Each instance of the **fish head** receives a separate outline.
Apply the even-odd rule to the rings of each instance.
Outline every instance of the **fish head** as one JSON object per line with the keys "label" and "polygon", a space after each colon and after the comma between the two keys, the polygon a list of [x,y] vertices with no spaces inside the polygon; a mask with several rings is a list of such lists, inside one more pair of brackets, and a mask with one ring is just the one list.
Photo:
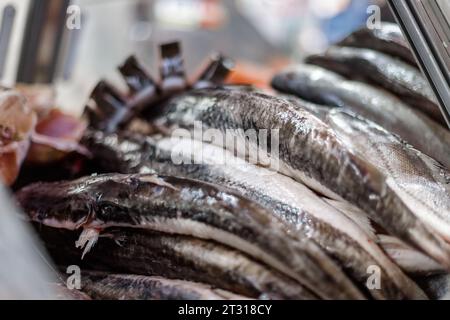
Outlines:
{"label": "fish head", "polygon": [[87,224],[95,211],[97,194],[90,189],[92,188],[87,188],[84,179],[74,182],[61,182],[49,184],[39,183],[33,184],[22,189],[16,193],[16,200],[25,213],[28,220],[48,226],[56,228],[61,228],[71,230],[75,230]]}

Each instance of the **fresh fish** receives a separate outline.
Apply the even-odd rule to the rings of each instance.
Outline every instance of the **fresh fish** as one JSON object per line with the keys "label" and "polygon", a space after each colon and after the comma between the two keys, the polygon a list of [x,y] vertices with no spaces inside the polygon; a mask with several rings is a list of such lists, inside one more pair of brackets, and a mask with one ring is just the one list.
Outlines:
{"label": "fresh fish", "polygon": [[328,203],[343,213],[351,219],[366,232],[369,237],[369,241],[373,241],[377,243],[395,264],[408,274],[421,275],[427,275],[446,272],[444,268],[439,264],[421,252],[415,249],[394,237],[379,233],[372,224],[366,213],[350,204],[343,201],[339,201],[328,199],[323,199]]}
{"label": "fresh fish", "polygon": [[293,280],[260,263],[238,251],[214,242],[194,238],[187,236],[174,235],[131,229],[110,230],[108,237],[99,242],[93,249],[91,254],[86,256],[84,260],[80,261],[79,252],[73,245],[78,236],[76,232],[42,226],[38,226],[39,233],[51,255],[58,265],[65,266],[75,264],[80,266],[84,270],[95,270],[125,274],[137,274],[147,276],[155,276],[203,283],[248,297],[260,299],[281,299],[314,300],[319,299],[316,295]]}
{"label": "fresh fish", "polygon": [[439,124],[420,113],[412,109],[397,98],[387,92],[363,83],[352,81],[347,81],[339,75],[316,66],[306,65],[298,65],[290,68],[275,76],[272,82],[273,87],[279,91],[296,95],[304,99],[317,103],[348,109],[382,126],[389,131],[398,135],[424,153],[439,161],[448,168],[450,167],[450,132]]}
{"label": "fresh fish", "polygon": [[154,277],[135,275],[129,275],[111,274],[95,272],[83,272],[82,284],[82,290],[86,292],[95,299],[106,300],[245,300],[245,297],[215,289],[208,285],[180,280],[175,280],[158,277]]}
{"label": "fresh fish", "polygon": [[[259,93],[216,89],[193,91],[175,98],[169,102],[163,115],[155,121],[159,125],[174,129],[181,128],[199,140],[204,137],[198,137],[198,131],[211,129],[226,135],[228,128],[233,130],[233,137],[241,147],[231,146],[233,151],[238,153],[242,158],[242,144],[252,149],[265,150],[267,159],[272,154],[271,168],[304,183],[313,189],[329,197],[342,198],[357,205],[388,231],[410,244],[421,249],[446,266],[450,266],[449,246],[418,219],[387,184],[384,175],[375,167],[355,154],[338,139],[330,127],[306,110],[302,110],[283,99]],[[263,130],[278,138],[271,140],[267,147],[261,146],[256,142],[250,143],[244,134],[250,130],[257,132]],[[213,138],[213,143],[224,147],[224,142]],[[267,152],[276,148],[279,152]]]}
{"label": "fresh fish", "polygon": [[330,47],[324,55],[314,55],[307,58],[305,62],[320,66],[328,70],[336,72],[354,80],[355,75],[358,79],[362,79],[366,82],[375,84],[393,93],[401,98],[404,102],[418,110],[423,112],[440,123],[445,124],[445,121],[439,107],[439,104],[427,80],[418,69],[410,65],[388,55],[368,49],[364,49],[345,47]]}
{"label": "fresh fish", "polygon": [[[294,229],[299,236],[311,238],[318,243],[331,255],[338,260],[361,285],[365,285],[368,277],[367,268],[372,265],[378,265],[383,270],[384,284],[380,290],[369,291],[376,298],[385,298],[398,299],[403,297],[412,298],[426,298],[420,289],[391,262],[369,236],[364,233],[355,223],[326,203],[306,187],[285,176],[272,172],[267,169],[252,165],[241,159],[235,157],[227,151],[216,146],[189,139],[165,138],[153,139],[131,134],[107,134],[100,132],[94,132],[86,135],[84,143],[93,152],[95,159],[101,161],[106,169],[126,173],[146,171],[150,168],[164,175],[172,175],[195,179],[226,186],[261,204]],[[175,158],[179,164],[174,163]]]}
{"label": "fresh fish", "polygon": [[381,127],[363,118],[335,109],[328,114],[327,122],[333,129],[341,140],[359,155],[379,168],[388,178],[387,183],[417,217],[441,234],[445,239],[450,240],[450,194],[446,185],[448,182],[433,169],[429,167],[431,161],[424,161],[425,156],[398,138]]}
{"label": "fresh fish", "polygon": [[403,270],[409,274],[420,275],[427,275],[442,274],[447,273],[445,269],[433,260],[394,237],[383,235],[378,235],[379,240],[378,241],[380,245],[392,260]]}
{"label": "fresh fish", "polygon": [[174,234],[183,234],[216,241],[242,251],[247,254],[298,281],[324,298],[362,298],[362,295],[334,262],[314,242],[288,236],[283,225],[266,210],[255,203],[227,189],[198,181],[173,177],[159,177],[153,174],[139,175],[126,175],[112,174],[87,177],[74,181],[35,184],[18,191],[17,198],[25,211],[33,221],[49,226],[73,230],[84,228],[75,246],[84,248],[83,257],[97,241],[101,231],[113,227],[127,227],[139,229],[159,231]]}
{"label": "fresh fish", "polygon": [[418,66],[413,53],[399,26],[392,23],[383,22],[380,28],[368,29],[370,28],[363,28],[355,32],[337,44],[341,46],[346,46],[372,49],[378,51],[397,57],[414,66]]}

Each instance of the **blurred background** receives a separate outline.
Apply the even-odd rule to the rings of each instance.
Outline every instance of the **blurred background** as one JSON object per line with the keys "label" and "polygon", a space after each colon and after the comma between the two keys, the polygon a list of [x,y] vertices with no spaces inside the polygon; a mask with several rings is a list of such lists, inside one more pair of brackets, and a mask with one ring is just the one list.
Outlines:
{"label": "blurred background", "polygon": [[157,77],[158,47],[160,43],[177,40],[181,41],[187,71],[192,75],[212,52],[220,52],[234,59],[238,64],[231,79],[236,82],[250,82],[264,87],[272,72],[293,60],[299,60],[305,55],[322,51],[330,44],[339,40],[366,23],[369,15],[367,11],[370,5],[378,5],[381,9],[383,20],[393,20],[384,0],[151,0],[22,0],[14,1],[10,0],[0,3],[1,32],[0,36],[0,71],[0,82],[9,86],[16,81],[33,83],[38,82],[54,82],[58,89],[59,104],[68,111],[75,113],[80,111],[93,87],[100,78],[107,78],[121,85],[116,68],[128,55],[134,54],[150,69],[152,76]]}

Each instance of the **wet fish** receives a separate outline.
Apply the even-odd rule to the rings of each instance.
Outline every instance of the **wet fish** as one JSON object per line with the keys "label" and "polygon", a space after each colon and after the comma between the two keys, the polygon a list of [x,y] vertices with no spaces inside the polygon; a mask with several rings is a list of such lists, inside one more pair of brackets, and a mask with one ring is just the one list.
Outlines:
{"label": "wet fish", "polygon": [[95,299],[120,300],[246,300],[247,298],[228,292],[216,289],[204,284],[197,283],[180,280],[175,280],[158,277],[154,277],[135,275],[129,275],[111,274],[95,272],[83,272],[82,284],[82,290],[86,292]]}
{"label": "wet fish", "polygon": [[397,57],[414,66],[418,66],[416,60],[412,51],[399,26],[393,23],[383,22],[380,28],[369,29],[367,28],[363,28],[353,33],[337,44],[341,46],[346,46],[371,49],[382,52]]}
{"label": "wet fish", "polygon": [[213,240],[241,251],[298,281],[324,298],[362,298],[362,295],[334,262],[313,242],[288,236],[283,225],[267,211],[255,203],[227,189],[198,181],[173,177],[159,177],[153,174],[139,175],[127,175],[112,174],[87,177],[74,181],[35,184],[27,187],[18,192],[17,199],[32,220],[53,227],[73,230],[84,228],[76,246],[84,249],[83,257],[98,240],[100,232],[112,227],[126,227],[177,234],[191,235],[203,239]]}
{"label": "wet fish", "polygon": [[306,65],[298,65],[287,69],[274,77],[272,84],[274,88],[282,92],[294,94],[304,99],[317,103],[348,109],[382,126],[389,131],[398,135],[424,153],[439,161],[448,168],[450,167],[450,132],[439,124],[422,114],[412,109],[397,98],[387,92],[363,83],[352,81],[347,81],[339,75],[316,66]]}
{"label": "wet fish", "polygon": [[432,161],[397,137],[374,123],[338,109],[330,111],[327,121],[342,141],[362,157],[376,166],[388,177],[387,183],[392,189],[404,202],[417,217],[426,223],[447,239],[450,240],[450,195],[447,188],[448,181],[438,173],[439,167],[430,168]]}
{"label": "wet fish", "polygon": [[314,300],[319,298],[314,293],[293,280],[263,264],[256,261],[241,252],[215,242],[198,239],[188,236],[173,235],[125,228],[111,230],[108,237],[103,239],[93,248],[92,253],[86,256],[84,260],[80,261],[79,252],[73,245],[78,236],[76,232],[42,226],[37,229],[47,248],[58,265],[65,266],[75,264],[80,266],[84,270],[95,270],[125,274],[137,274],[147,276],[156,276],[210,284],[214,287],[252,298],[263,299],[281,299]]}
{"label": "wet fish", "polygon": [[447,273],[445,269],[433,260],[407,245],[396,238],[385,235],[378,235],[379,240],[378,241],[380,245],[393,261],[405,271],[409,274],[420,275],[427,275],[442,274]]}
{"label": "wet fish", "polygon": [[367,233],[369,240],[377,243],[395,264],[408,274],[421,275],[427,275],[441,273],[446,273],[445,268],[421,252],[415,249],[394,237],[379,233],[372,224],[366,213],[350,204],[343,201],[339,201],[328,199],[323,199],[328,203],[351,219]]}
{"label": "wet fish", "polygon": [[[420,221],[391,189],[387,184],[384,175],[374,166],[352,153],[336,136],[330,127],[306,110],[302,110],[283,99],[263,94],[228,90],[199,90],[184,94],[170,101],[163,116],[156,120],[157,125],[175,128],[182,128],[192,135],[201,130],[213,129],[223,135],[229,129],[233,129],[233,138],[249,148],[267,150],[272,150],[279,146],[277,157],[269,163],[284,174],[304,183],[316,191],[333,198],[342,198],[358,206],[369,214],[371,218],[391,233],[426,252],[444,265],[450,266],[449,246]],[[255,131],[264,130],[278,137],[272,146],[272,141],[264,148],[256,143],[249,146],[244,133],[251,129]],[[212,143],[224,146],[223,141],[212,140]],[[233,152],[238,152],[239,156],[243,156],[234,144]]]}
{"label": "wet fish", "polygon": [[[404,297],[411,298],[426,298],[422,291],[392,263],[368,235],[349,219],[327,204],[315,194],[303,185],[287,177],[257,166],[252,165],[241,159],[235,157],[227,151],[216,146],[185,138],[146,138],[138,135],[124,134],[119,135],[95,132],[86,135],[84,143],[94,153],[95,159],[100,160],[107,169],[114,171],[118,169],[125,173],[137,172],[151,168],[160,174],[186,177],[226,186],[261,204],[294,229],[299,236],[310,238],[318,243],[331,255],[336,258],[361,285],[365,285],[368,277],[367,268],[372,265],[379,265],[383,271],[384,285],[380,290],[369,291],[376,298],[399,299]],[[174,163],[175,158],[179,164]]]}
{"label": "wet fish", "polygon": [[[445,121],[439,107],[439,104],[427,80],[418,69],[410,65],[388,55],[368,49],[353,48],[347,47],[330,47],[324,55],[314,55],[307,58],[305,62],[320,66],[328,70],[336,72],[354,80],[362,79],[366,82],[375,84],[393,93],[401,98],[404,102],[418,110],[423,112],[435,120],[445,125]],[[357,79],[353,79],[356,75]]]}

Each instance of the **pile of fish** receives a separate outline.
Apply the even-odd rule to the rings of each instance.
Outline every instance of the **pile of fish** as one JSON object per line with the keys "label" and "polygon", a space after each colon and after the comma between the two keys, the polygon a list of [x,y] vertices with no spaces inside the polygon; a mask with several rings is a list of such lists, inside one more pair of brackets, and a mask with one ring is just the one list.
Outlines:
{"label": "pile of fish", "polygon": [[223,57],[214,60],[200,79],[190,84],[186,81],[178,47],[173,44],[163,47],[162,83],[157,84],[133,57],[120,68],[130,89],[127,95],[102,82],[95,89],[86,112],[90,125],[80,142],[90,155],[85,159],[88,174],[69,180],[33,183],[16,192],[17,200],[38,231],[55,263],[63,270],[70,265],[81,266],[81,292],[95,299],[443,299],[448,295],[450,262],[450,132],[445,128],[433,93],[418,69],[397,26],[386,24],[380,31],[360,30],[322,55],[308,57],[304,64],[291,67],[274,76],[272,84],[279,94],[264,93],[252,87],[220,85],[227,73]]}

